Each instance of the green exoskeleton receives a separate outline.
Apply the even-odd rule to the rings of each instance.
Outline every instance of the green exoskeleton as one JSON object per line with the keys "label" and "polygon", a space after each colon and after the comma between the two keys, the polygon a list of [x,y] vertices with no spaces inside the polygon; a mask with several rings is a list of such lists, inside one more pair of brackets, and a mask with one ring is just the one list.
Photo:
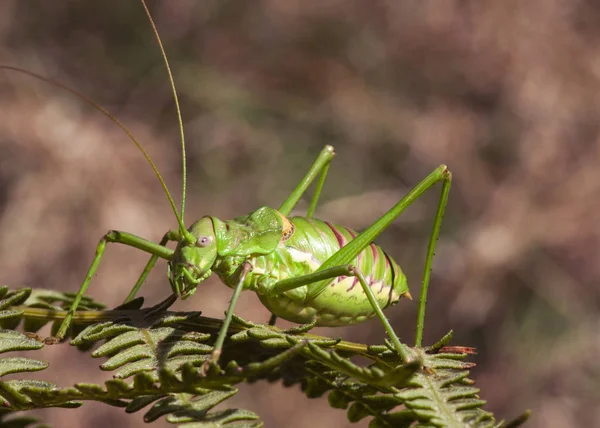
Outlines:
{"label": "green exoskeleton", "polygon": [[[157,168],[142,147],[117,119],[96,104],[91,103],[122,127],[148,160],[164,189],[178,222],[178,228],[166,233],[158,244],[125,232],[109,231],[99,242],[94,259],[68,313],[51,343],[65,336],[77,307],[98,267],[107,243],[117,243],[131,246],[151,254],[151,258],[127,298],[126,302],[134,298],[159,257],[168,261],[168,277],[173,293],[182,298],[191,296],[199,285],[214,273],[234,291],[223,326],[216,340],[212,360],[217,363],[241,290],[255,291],[264,306],[275,316],[298,323],[314,323],[318,326],[343,326],[357,323],[376,316],[380,319],[395,348],[404,361],[411,359],[382,311],[397,302],[403,296],[410,297],[406,277],[397,263],[382,248],[372,243],[408,206],[436,183],[442,182],[441,194],[426,257],[419,308],[416,345],[421,346],[426,296],[434,251],[451,183],[451,174],[445,165],[438,167],[387,212],[361,233],[313,217],[334,153],[333,147],[325,146],[306,175],[285,201],[277,208],[261,207],[248,215],[230,220],[221,220],[213,216],[205,216],[187,228],[184,223],[185,191],[185,147],[181,117],[173,79],[161,41],[146,6],[142,0],[162,53],[171,83],[180,125],[183,156],[183,191],[182,206],[179,212]],[[303,216],[289,216],[294,207],[315,180],[316,184],[307,214]],[[167,247],[169,240],[177,243],[174,250]],[[73,92],[61,84],[51,83]],[[6,66],[0,68],[24,71]],[[24,72],[38,78],[42,78],[30,72]]]}

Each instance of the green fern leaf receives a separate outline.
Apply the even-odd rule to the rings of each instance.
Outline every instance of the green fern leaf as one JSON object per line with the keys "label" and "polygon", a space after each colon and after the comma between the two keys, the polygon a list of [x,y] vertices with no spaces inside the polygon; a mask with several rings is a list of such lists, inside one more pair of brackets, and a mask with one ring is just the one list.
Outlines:
{"label": "green fern leaf", "polygon": [[[24,357],[6,357],[0,359],[0,405],[3,413],[10,413],[14,411],[53,406],[53,403],[35,401],[29,395],[29,391],[46,392],[60,390],[57,386],[52,383],[39,380],[26,380],[18,379],[4,380],[4,375],[40,371],[48,368],[48,363],[40,360]],[[23,289],[13,292],[9,292],[7,287],[0,287],[0,318],[4,327],[8,324],[16,327],[23,311],[13,307],[23,304],[31,294],[31,289]],[[22,333],[3,329],[0,333],[0,354],[15,351],[31,351],[38,350],[44,347],[42,343]],[[13,418],[9,420],[0,420],[1,426],[27,426],[35,423],[37,419],[25,418]],[[78,407],[82,403],[69,400],[56,404],[60,407]]]}
{"label": "green fern leaf", "polygon": [[[526,420],[528,413],[507,424],[496,422],[492,414],[482,409],[485,403],[467,375],[474,364],[463,360],[472,348],[448,346],[452,332],[429,348],[412,348],[413,361],[404,365],[391,344],[368,346],[310,334],[311,324],[284,330],[252,323],[235,316],[221,356],[222,367],[204,365],[213,349],[213,341],[222,321],[203,317],[198,312],[188,313],[166,312],[169,300],[151,308],[141,309],[142,298],[111,311],[98,312],[101,305],[87,299],[83,307],[93,311],[76,313],[74,321],[81,323],[94,319],[100,321],[85,328],[71,343],[80,348],[95,346],[97,342],[104,341],[91,355],[96,358],[107,358],[100,368],[113,372],[113,378],[102,385],[80,383],[64,389],[40,380],[3,380],[3,375],[46,369],[47,363],[32,358],[12,357],[0,359],[0,403],[6,411],[54,406],[73,407],[86,400],[93,400],[124,408],[130,413],[146,409],[145,420],[150,422],[165,416],[167,421],[186,428],[203,427],[261,427],[262,423],[257,414],[239,409],[213,410],[217,406],[237,393],[236,385],[242,382],[280,381],[287,386],[298,385],[310,399],[327,395],[331,407],[345,409],[350,422],[370,418],[369,427],[516,427]],[[0,330],[0,354],[12,351],[38,351],[45,346],[32,336],[12,331],[23,318],[25,328],[37,329],[57,316],[71,300],[73,295],[28,289],[12,291],[0,286],[0,323],[6,330]],[[350,360],[356,355],[372,362],[368,365],[357,365]],[[11,419],[19,427],[34,424],[28,419]],[[5,422],[0,409],[0,426]]]}

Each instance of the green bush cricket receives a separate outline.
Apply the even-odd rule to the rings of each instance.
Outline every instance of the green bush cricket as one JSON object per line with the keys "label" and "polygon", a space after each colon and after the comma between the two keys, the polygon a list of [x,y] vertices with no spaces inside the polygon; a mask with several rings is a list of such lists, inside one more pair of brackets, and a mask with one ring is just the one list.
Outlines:
{"label": "green bush cricket", "polygon": [[[100,240],[92,263],[74,301],[54,338],[49,338],[48,343],[55,343],[65,336],[77,307],[98,267],[108,242],[123,244],[151,254],[150,259],[125,301],[132,301],[159,257],[168,261],[168,279],[174,294],[184,299],[193,294],[198,285],[214,273],[218,275],[223,283],[234,290],[223,325],[217,337],[211,361],[217,363],[241,290],[251,290],[257,294],[261,302],[274,316],[298,323],[314,323],[318,326],[342,326],[358,323],[375,316],[380,319],[395,349],[405,362],[411,359],[407,349],[401,343],[382,310],[398,302],[401,296],[410,297],[405,276],[397,263],[373,242],[408,206],[438,182],[442,182],[441,194],[428,246],[421,291],[415,344],[420,347],[422,340],[426,297],[435,247],[450,189],[451,174],[445,165],[439,166],[388,211],[361,233],[313,217],[334,153],[333,147],[325,146],[305,176],[278,209],[262,207],[246,216],[224,221],[212,216],[205,216],[186,229],[184,221],[186,186],[186,156],[182,120],[174,81],[161,40],[147,7],[142,1],[164,59],[172,88],[181,134],[183,173],[182,207],[178,210],[165,183],[153,162],[140,144],[115,117],[88,99],[83,97],[119,125],[145,156],[162,185],[178,223],[178,229],[167,232],[158,244],[126,232],[110,231]],[[317,183],[306,215],[289,217],[290,213],[313,182]],[[177,242],[175,250],[166,247],[169,241]],[[54,84],[73,93],[68,87],[49,81]],[[24,71],[13,67],[3,66],[0,68]],[[33,73],[24,72],[47,81]]]}

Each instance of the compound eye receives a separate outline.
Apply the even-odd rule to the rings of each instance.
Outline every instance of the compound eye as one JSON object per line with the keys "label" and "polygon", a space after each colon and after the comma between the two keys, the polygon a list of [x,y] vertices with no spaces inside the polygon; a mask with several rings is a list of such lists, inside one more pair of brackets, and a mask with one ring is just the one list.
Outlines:
{"label": "compound eye", "polygon": [[195,244],[199,247],[206,247],[212,243],[212,237],[208,236],[201,236],[200,238],[199,236],[197,243]]}

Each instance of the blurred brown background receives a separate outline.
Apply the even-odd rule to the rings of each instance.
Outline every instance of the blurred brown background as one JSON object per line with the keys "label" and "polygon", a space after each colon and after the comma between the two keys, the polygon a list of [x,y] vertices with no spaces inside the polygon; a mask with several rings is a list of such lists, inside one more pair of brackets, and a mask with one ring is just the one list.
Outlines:
{"label": "blurred brown background", "polygon": [[[187,224],[206,213],[228,219],[264,205],[279,206],[325,144],[335,145],[337,153],[317,216],[359,229],[367,226],[437,165],[448,163],[455,177],[434,265],[424,341],[431,344],[451,328],[457,331],[453,343],[478,347],[473,375],[496,416],[512,418],[528,407],[535,411],[529,427],[600,427],[599,239],[600,181],[600,8],[594,0],[468,1],[213,1],[171,0],[150,5],[167,49],[181,99],[188,145],[189,178]],[[160,186],[141,155],[117,127],[77,98],[19,74],[0,72],[0,283],[75,291],[84,277],[99,238],[109,229],[125,230],[155,240],[176,224]],[[118,0],[100,2],[7,0],[0,2],[0,61],[59,79],[114,112],[144,144],[179,201],[181,172],[177,122],[161,56],[139,2]],[[327,427],[348,425],[344,411],[329,409],[325,398],[309,401],[297,390],[263,383],[242,388],[232,403],[261,413],[268,427]],[[402,265],[417,296],[427,242],[439,193],[436,189],[413,206],[377,240]],[[148,256],[131,249],[113,245],[88,293],[111,306],[123,300]],[[88,404],[76,411],[49,410],[38,413],[56,426],[142,426],[141,413],[132,416],[107,406]],[[65,346],[44,349],[52,365],[44,378],[65,385],[82,379],[99,382],[111,375],[96,370],[98,363]],[[219,317],[226,307],[231,292],[212,278],[190,299],[175,306]],[[405,301],[387,312],[404,340],[412,342],[417,302]],[[384,337],[381,325],[375,320],[358,326],[321,332],[362,342],[377,343]],[[153,303],[169,294],[164,262],[158,266],[142,293]],[[257,322],[269,319],[253,293],[246,293],[238,313]]]}

